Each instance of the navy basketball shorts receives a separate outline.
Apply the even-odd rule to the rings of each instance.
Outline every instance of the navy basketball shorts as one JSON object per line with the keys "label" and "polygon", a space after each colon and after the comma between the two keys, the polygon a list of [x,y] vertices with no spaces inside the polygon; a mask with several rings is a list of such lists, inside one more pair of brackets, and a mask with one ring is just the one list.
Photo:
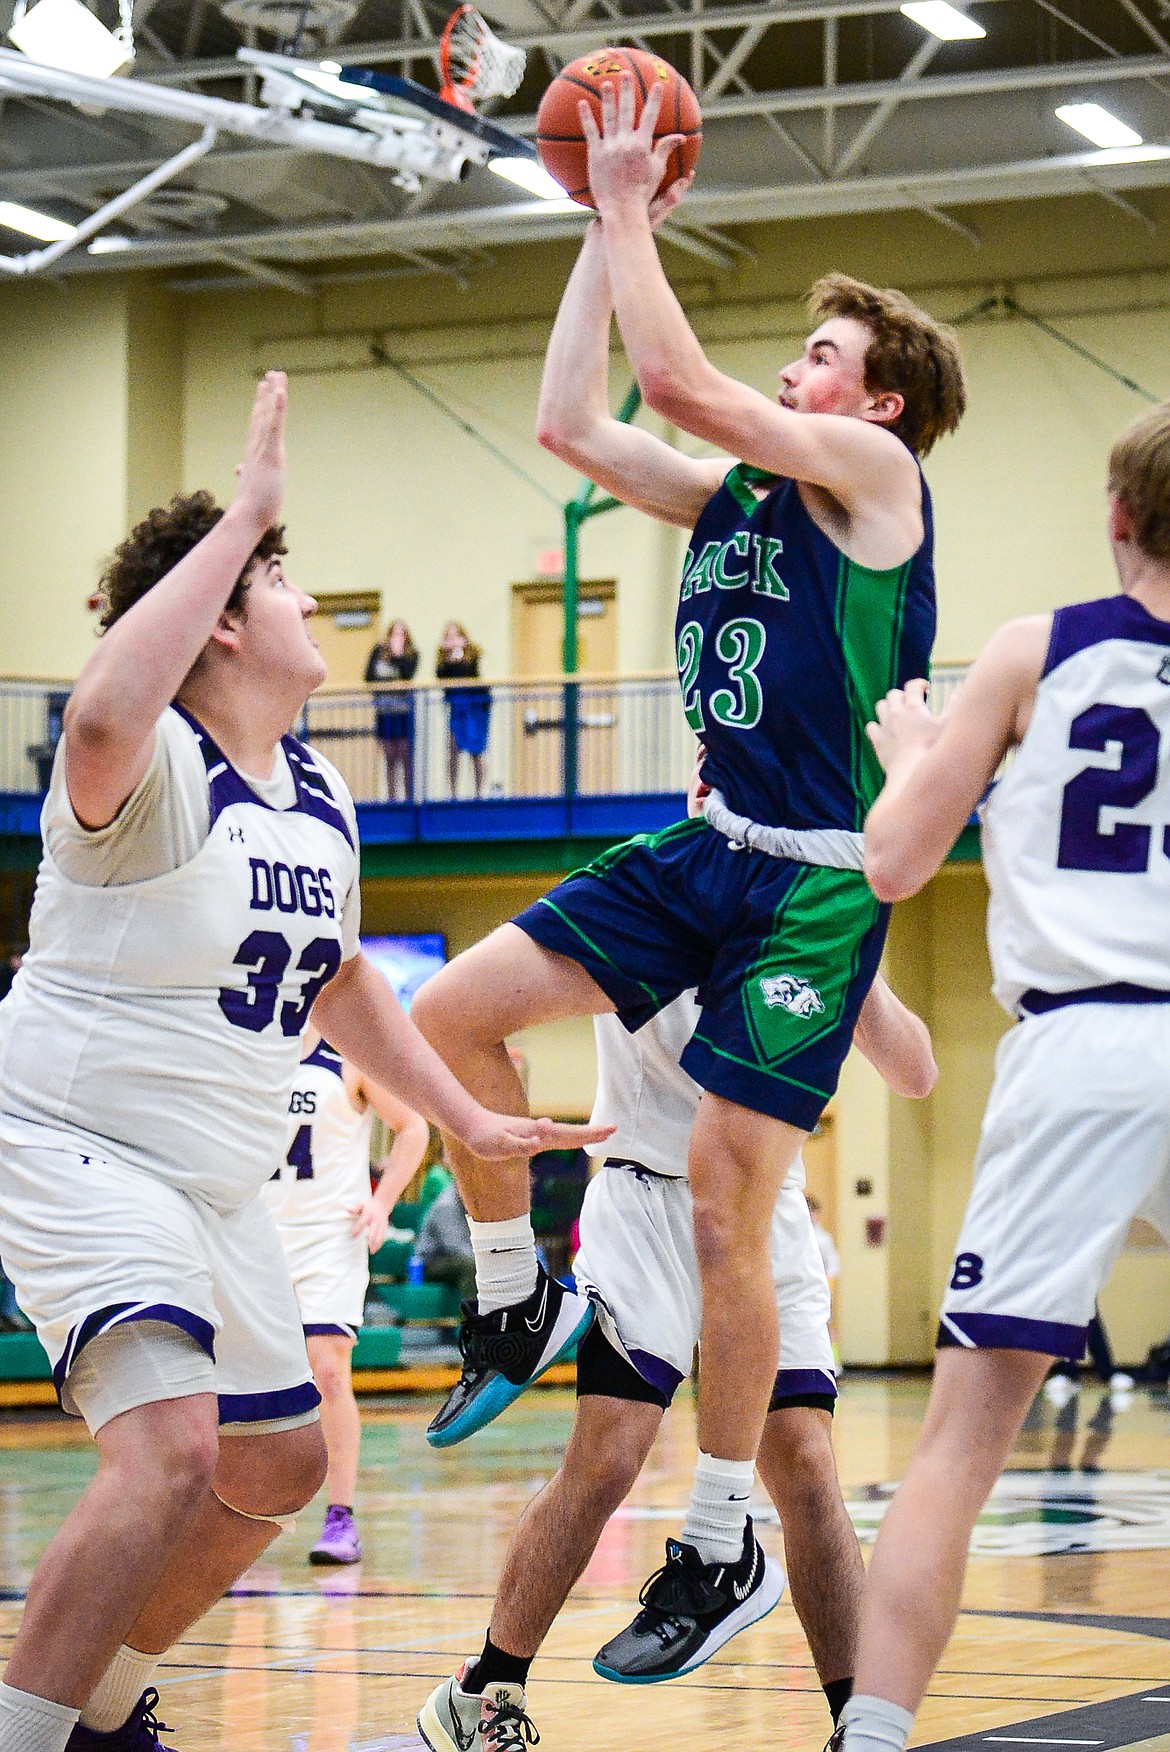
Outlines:
{"label": "navy basketball shorts", "polygon": [[681,1065],[703,1088],[758,1112],[811,1131],[834,1092],[862,1002],[877,972],[890,910],[878,903],[861,873],[808,865],[737,847],[699,818],[621,843],[561,883],[513,921],[535,942],[580,964],[613,1002],[624,1024],[632,1033],[684,990],[697,987],[702,1014]]}

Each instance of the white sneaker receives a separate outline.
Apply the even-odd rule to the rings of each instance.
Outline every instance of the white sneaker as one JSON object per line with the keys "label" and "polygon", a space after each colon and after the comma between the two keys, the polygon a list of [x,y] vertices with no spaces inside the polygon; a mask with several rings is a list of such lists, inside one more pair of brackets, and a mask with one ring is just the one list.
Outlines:
{"label": "white sneaker", "polygon": [[1043,1384],[1043,1395],[1050,1403],[1059,1408],[1064,1407],[1079,1390],[1079,1383],[1062,1374],[1049,1377]]}
{"label": "white sneaker", "polygon": [[481,1752],[480,1722],[483,1700],[479,1694],[468,1694],[462,1691],[460,1683],[471,1663],[469,1659],[462,1664],[456,1675],[442,1682],[430,1695],[417,1716],[418,1731],[427,1746],[434,1752]]}
{"label": "white sneaker", "polygon": [[1111,1392],[1128,1392],[1133,1390],[1135,1383],[1134,1377],[1123,1371],[1116,1371],[1109,1377],[1108,1386]]}

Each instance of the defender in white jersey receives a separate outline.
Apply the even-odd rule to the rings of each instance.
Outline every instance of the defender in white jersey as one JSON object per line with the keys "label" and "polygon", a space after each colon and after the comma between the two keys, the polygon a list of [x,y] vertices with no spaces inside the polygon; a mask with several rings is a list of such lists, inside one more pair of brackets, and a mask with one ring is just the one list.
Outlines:
{"label": "defender in white jersey", "polygon": [[[560,1470],[524,1513],[507,1555],[483,1651],[435,1689],[419,1713],[418,1729],[433,1752],[513,1752],[524,1743],[527,1671],[613,1513],[634,1485],[679,1383],[690,1371],[701,1322],[701,1291],[686,1169],[690,1135],[702,1091],[678,1063],[698,1016],[696,995],[686,992],[632,1035],[612,1016],[595,1017],[599,1085],[592,1118],[615,1129],[585,1194],[574,1274],[600,1311],[577,1349],[577,1415]],[[793,1598],[835,1721],[851,1689],[858,1603],[864,1573],[858,1544],[841,1497],[830,1436],[837,1390],[828,1327],[830,1294],[803,1194],[804,1168],[798,1158],[778,1196],[772,1231],[773,1274],[780,1321],[780,1362],[758,1458],[760,1474],[781,1518]],[[897,1090],[912,1097],[928,1094],[936,1073],[926,1028],[897,1000],[879,975],[861,1011],[855,1041]],[[600,1675],[643,1684],[666,1678],[659,1628],[671,1605],[654,1590],[671,1568],[697,1572],[696,1549],[670,1540],[667,1566],[643,1593],[645,1608],[623,1636],[622,1674],[607,1665],[608,1644],[593,1662]],[[744,1625],[723,1617],[702,1621],[684,1670],[698,1667]],[[779,1599],[785,1578],[773,1558],[766,1559],[765,1612]],[[753,1594],[752,1617],[763,1615]]]}
{"label": "defender in white jersey", "polygon": [[42,822],[44,845],[24,966],[0,1009],[0,1234],[4,1266],[50,1355],[62,1406],[85,1417],[99,1450],[98,1473],[38,1564],[0,1691],[0,1752],[153,1750],[158,1735],[148,1683],[160,1654],[252,1562],[321,1484],[325,1457],[296,1302],[262,1190],[283,1152],[288,1097],[310,1011],[356,1065],[491,1157],[508,1157],[556,1138],[588,1142],[597,1132],[493,1115],[471,1098],[422,1039],[358,947],[358,855],[354,810],[339,775],[287,733],[326,670],[307,626],[316,604],[287,581],[281,565],[286,382],[274,372],[259,385],[235,502],[222,513],[208,494],[181,496],[140,523],[106,567],[106,633],[75,685]]}
{"label": "defender in white jersey", "polygon": [[[321,1395],[320,1416],[328,1454],[327,1505],[322,1533],[308,1555],[314,1564],[347,1564],[359,1561],[363,1551],[354,1515],[361,1423],[352,1383],[351,1362],[369,1282],[369,1257],[385,1243],[393,1206],[424,1160],[430,1136],[426,1121],[388,1092],[365,1079],[310,1027],[288,1104],[289,1124],[286,1157],[264,1189],[292,1279],[315,1384]],[[377,1190],[371,1191],[370,1144],[375,1113],[395,1135],[392,1149],[381,1165]]]}
{"label": "defender in white jersey", "polygon": [[942,1308],[934,1386],[919,1446],[882,1526],[867,1581],[856,1697],[849,1707],[846,1752],[898,1752],[955,1623],[970,1530],[1054,1356],[1079,1360],[1095,1302],[1135,1216],[1142,1215],[1170,1237],[1170,406],[1164,404],[1121,435],[1109,459],[1109,533],[1122,593],[1012,623],[994,636],[940,722],[929,717],[922,682],[887,697],[870,732],[888,778],[866,826],[867,872],[880,898],[891,901],[915,892],[936,870],[1011,749],[1015,756],[983,808],[984,856],[991,892],[987,927],[996,995],[1019,1023],[1001,1042],[975,1166],[975,1180]]}

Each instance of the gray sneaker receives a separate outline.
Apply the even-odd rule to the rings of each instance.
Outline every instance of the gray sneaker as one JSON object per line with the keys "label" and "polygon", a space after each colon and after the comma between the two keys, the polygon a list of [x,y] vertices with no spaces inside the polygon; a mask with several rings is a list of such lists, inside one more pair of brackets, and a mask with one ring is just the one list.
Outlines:
{"label": "gray sneaker", "polygon": [[417,1728],[425,1744],[435,1752],[482,1752],[480,1721],[483,1700],[480,1694],[468,1694],[462,1691],[460,1684],[471,1661],[465,1661],[456,1675],[442,1682],[430,1695],[417,1716]]}
{"label": "gray sneaker", "polygon": [[419,1733],[432,1752],[522,1752],[539,1743],[540,1735],[525,1711],[526,1698],[524,1688],[514,1683],[496,1682],[483,1695],[465,1693],[460,1686],[470,1662],[465,1662],[455,1676],[441,1683],[424,1704],[416,1720]]}

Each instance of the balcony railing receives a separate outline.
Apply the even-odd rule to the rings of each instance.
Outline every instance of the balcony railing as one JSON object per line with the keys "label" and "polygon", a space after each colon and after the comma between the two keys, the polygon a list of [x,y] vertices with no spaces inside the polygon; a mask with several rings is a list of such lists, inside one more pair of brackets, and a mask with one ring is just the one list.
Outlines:
{"label": "balcony railing", "polygon": [[[682,715],[677,678],[670,672],[617,677],[582,676],[566,678],[367,687],[319,692],[308,702],[298,733],[337,765],[359,805],[420,807],[479,802],[506,822],[506,805],[613,799],[678,798],[684,791],[693,765],[695,738]],[[55,681],[0,680],[0,793],[33,799],[45,790],[70,683]],[[966,672],[966,664],[938,666],[932,686],[932,705],[939,710]],[[457,746],[483,741],[478,760]],[[410,731],[403,749],[403,708]]]}

